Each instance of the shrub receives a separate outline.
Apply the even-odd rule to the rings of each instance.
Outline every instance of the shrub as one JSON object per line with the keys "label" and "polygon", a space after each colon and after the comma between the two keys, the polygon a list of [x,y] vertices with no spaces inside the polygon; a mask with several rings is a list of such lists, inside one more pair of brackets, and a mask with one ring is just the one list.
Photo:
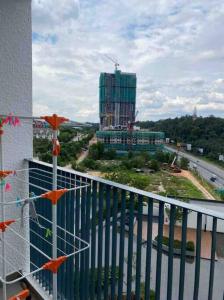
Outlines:
{"label": "shrub", "polygon": [[85,158],[82,163],[84,167],[89,168],[87,169],[91,169],[93,170],[98,169],[99,165],[99,164],[96,160],[89,158]]}
{"label": "shrub", "polygon": [[149,166],[152,170],[157,171],[159,171],[160,167],[158,161],[154,159],[152,159],[149,164]]}
{"label": "shrub", "polygon": [[183,157],[181,157],[180,161],[180,165],[181,169],[187,170],[189,166],[189,160],[187,158]]}
{"label": "shrub", "polygon": [[188,241],[186,245],[186,250],[194,252],[195,250],[195,246],[193,241]]}
{"label": "shrub", "polygon": [[[186,244],[186,250],[189,251],[194,252],[195,250],[195,246],[193,241],[188,241]],[[173,248],[177,249],[181,249],[181,241],[177,240],[174,240],[173,244]],[[167,246],[169,246],[169,238],[164,236],[162,238],[162,244],[163,244]],[[156,236],[155,239],[155,241],[158,241],[158,236]]]}

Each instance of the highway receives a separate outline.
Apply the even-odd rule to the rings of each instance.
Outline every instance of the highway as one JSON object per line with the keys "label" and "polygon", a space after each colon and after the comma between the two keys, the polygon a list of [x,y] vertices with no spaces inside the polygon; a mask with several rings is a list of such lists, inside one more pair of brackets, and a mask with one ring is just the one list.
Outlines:
{"label": "highway", "polygon": [[[178,158],[183,157],[187,158],[190,162],[190,168],[194,169],[192,168],[196,165],[198,173],[206,180],[211,183],[217,188],[224,188],[224,170],[213,164],[205,161],[190,154],[185,152],[179,151],[178,154]],[[177,150],[168,146],[165,146],[165,149],[171,152],[177,152]],[[210,177],[211,179],[212,174],[216,175],[217,177],[216,181],[215,182],[211,182]]]}

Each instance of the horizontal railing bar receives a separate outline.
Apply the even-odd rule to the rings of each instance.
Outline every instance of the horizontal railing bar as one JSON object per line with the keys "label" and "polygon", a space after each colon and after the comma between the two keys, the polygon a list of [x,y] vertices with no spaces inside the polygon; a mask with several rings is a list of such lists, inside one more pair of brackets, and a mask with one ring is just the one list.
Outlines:
{"label": "horizontal railing bar", "polygon": [[[150,198],[158,201],[161,202],[179,207],[181,207],[195,212],[199,212],[208,216],[215,217],[219,219],[224,220],[224,214],[210,209],[201,207],[201,206],[180,201],[175,199],[169,198],[155,194],[132,187],[118,183],[107,180],[106,180],[102,178],[87,174],[76,171],[75,171],[60,167],[57,168],[60,170],[73,174],[90,179],[91,180],[97,181],[100,183],[107,185],[130,192]],[[28,161],[33,162],[39,164],[43,166],[52,167],[52,165],[47,163],[38,161],[39,160],[30,160]],[[214,202],[215,204],[215,199]]]}

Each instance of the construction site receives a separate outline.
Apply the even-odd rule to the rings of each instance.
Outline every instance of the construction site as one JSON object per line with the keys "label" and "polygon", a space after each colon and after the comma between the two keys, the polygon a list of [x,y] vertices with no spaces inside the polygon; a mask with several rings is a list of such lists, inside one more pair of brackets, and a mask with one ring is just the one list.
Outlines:
{"label": "construction site", "polygon": [[154,152],[163,148],[164,140],[165,137],[163,132],[154,132],[142,130],[138,127],[135,126],[136,118],[138,114],[136,110],[136,100],[137,78],[135,73],[125,73],[118,70],[119,63],[108,57],[115,65],[115,73],[101,73],[99,81],[99,105],[100,131],[96,132],[97,140],[105,144],[105,149],[113,149],[121,153],[130,151],[137,152],[145,151],[148,152]]}

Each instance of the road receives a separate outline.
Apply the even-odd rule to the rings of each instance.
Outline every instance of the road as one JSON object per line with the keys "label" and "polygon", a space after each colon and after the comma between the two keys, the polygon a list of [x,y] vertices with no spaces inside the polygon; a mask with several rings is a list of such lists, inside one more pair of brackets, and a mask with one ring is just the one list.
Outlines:
{"label": "road", "polygon": [[[216,181],[212,183],[215,187],[220,188],[224,188],[224,170],[218,167],[211,163],[205,161],[201,159],[187,153],[180,151],[179,150],[178,156],[187,158],[190,162],[190,166],[192,169],[195,164],[197,166],[197,170],[198,172],[203,178],[211,183],[210,179],[212,175],[213,174],[217,176],[217,177]],[[177,150],[167,146],[164,148],[171,152],[177,152]]]}

